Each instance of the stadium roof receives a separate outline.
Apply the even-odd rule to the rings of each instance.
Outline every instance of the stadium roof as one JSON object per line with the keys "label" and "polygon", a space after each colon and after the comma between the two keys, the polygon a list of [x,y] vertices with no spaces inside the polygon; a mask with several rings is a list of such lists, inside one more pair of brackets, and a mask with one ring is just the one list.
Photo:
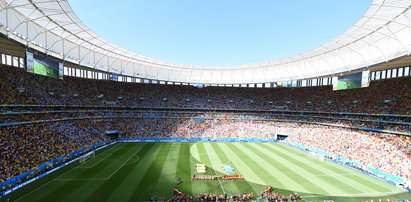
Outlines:
{"label": "stadium roof", "polygon": [[230,66],[200,66],[172,63],[142,56],[121,48],[100,37],[85,26],[72,10],[67,0],[0,0],[0,32],[9,37],[29,47],[64,60],[88,67],[125,75],[151,79],[170,81],[196,83],[225,84],[260,83],[266,82],[285,81],[331,75],[387,62],[394,59],[410,55],[411,49],[411,0],[374,0],[362,18],[340,36],[324,45],[301,54],[277,60],[253,64]]}

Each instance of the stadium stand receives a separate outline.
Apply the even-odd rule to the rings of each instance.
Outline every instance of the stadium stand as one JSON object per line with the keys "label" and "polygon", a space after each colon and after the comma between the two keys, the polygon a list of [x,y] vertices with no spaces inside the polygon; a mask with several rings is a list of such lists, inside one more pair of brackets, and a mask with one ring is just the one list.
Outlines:
{"label": "stadium stand", "polygon": [[[71,105],[104,105],[103,101],[118,101],[119,105],[124,106],[163,107],[214,108],[270,110],[275,106],[286,105],[289,110],[306,111],[347,112],[397,114],[410,114],[411,90],[411,81],[410,77],[372,81],[369,88],[361,88],[344,91],[332,91],[332,86],[320,86],[314,87],[262,89],[258,88],[233,88],[211,87],[200,89],[189,86],[178,86],[143,84],[128,83],[67,77],[63,80],[57,80],[52,78],[26,73],[20,69],[8,67],[0,68],[3,78],[4,88],[9,88],[5,92],[11,96],[2,96],[2,104],[22,104],[26,103],[46,105],[56,105],[60,104]],[[17,89],[25,89],[19,93]]]}
{"label": "stadium stand", "polygon": [[[407,179],[411,177],[411,153],[410,149],[411,141],[409,134],[411,122],[409,111],[411,77],[373,81],[369,89],[355,89],[344,91],[332,91],[330,86],[295,88],[258,89],[210,87],[202,89],[197,89],[190,86],[170,86],[146,84],[136,84],[65,77],[64,81],[27,73],[17,68],[2,66],[0,70],[1,80],[0,96],[1,128],[2,169],[1,182],[5,182],[28,171],[32,171],[47,162],[60,157],[66,157],[73,152],[107,140],[101,133],[106,130],[116,129],[121,131],[122,137],[133,138],[137,137],[214,138],[271,138],[279,131],[295,134],[286,141],[301,144],[352,160],[400,178]],[[389,131],[394,134],[387,134],[353,129],[365,128]],[[273,110],[273,105],[287,105],[288,110]],[[104,101],[118,101],[117,105],[104,105]],[[35,176],[38,172],[32,172],[26,179]],[[9,189],[12,185],[2,186],[3,190]],[[48,165],[49,170],[55,165]]]}
{"label": "stadium stand", "polygon": [[[390,191],[380,194],[390,201],[389,197],[411,191],[411,45],[410,1],[388,1],[374,0],[362,18],[339,37],[313,50],[280,60],[244,65],[205,67],[180,64],[145,57],[120,48],[101,38],[82,23],[66,0],[38,1],[22,0],[18,1],[0,0],[0,99],[0,199],[31,180],[75,161],[80,156],[118,142],[192,142],[183,150],[180,144],[169,144],[161,149],[161,161],[168,161],[169,150],[186,156],[182,162],[186,174],[190,164],[196,163],[191,159],[192,147],[205,140],[207,147],[195,147],[196,154],[207,156],[207,151],[214,150],[215,156],[201,159],[201,175],[192,181],[218,180],[218,184],[209,187],[215,190],[221,189],[224,193],[186,194],[174,187],[167,196],[152,196],[149,201],[248,201],[264,199],[268,201],[295,201],[303,198],[293,188],[298,186],[305,196],[323,199],[321,194],[344,196],[360,197],[362,201],[383,189]],[[238,153],[251,148],[267,157],[275,156],[270,161],[285,157],[283,161],[269,162],[258,155],[258,161],[248,157],[247,165],[256,164],[257,172],[277,170],[274,175],[285,175],[277,182],[294,181],[292,187],[266,186],[267,182],[248,180],[256,185],[244,184],[246,193],[226,195],[220,180],[234,180],[249,181],[240,173],[235,173],[239,168],[226,155],[227,161],[215,162],[219,152],[207,142],[220,142],[241,145],[232,150],[228,147],[218,148]],[[152,144],[145,143],[121,163],[109,163],[116,165],[110,175],[93,178],[58,178],[67,183],[54,193],[38,194],[40,200],[62,200],[57,192],[78,185],[73,181],[90,180],[103,184],[116,184],[111,187],[102,186],[83,195],[83,200],[98,201],[94,198],[117,201],[114,195],[104,193],[119,188],[129,173],[118,174],[121,178],[111,179],[124,166],[129,171],[150,154]],[[383,181],[381,187],[372,181],[360,180],[358,176],[349,178],[336,172],[335,182],[339,185],[329,189],[333,182],[324,182],[323,176],[314,176],[320,183],[297,179],[297,175],[312,174],[320,170],[296,166],[293,178],[284,171],[303,163],[295,159],[314,157],[333,162],[373,177],[396,186],[386,187]],[[368,87],[334,91],[331,85],[337,78],[362,72]],[[151,176],[136,177],[136,190],[126,190],[122,195],[132,194],[123,200],[138,201],[138,191]],[[145,165],[149,171],[166,168],[167,176],[161,170],[152,174],[161,179],[170,178],[172,170],[160,163]],[[292,157],[268,147],[265,142],[280,142],[271,144],[298,152]],[[153,184],[165,181],[153,181],[145,191],[163,186]],[[226,174],[218,173],[214,168],[224,164]],[[186,185],[180,181],[185,176],[171,176],[180,180],[172,186]],[[247,149],[244,145],[230,142],[252,142]],[[45,76],[29,73],[37,68]],[[179,157],[171,160],[176,166],[181,163]],[[30,201],[30,192],[20,197]],[[300,150],[310,153],[300,158]],[[254,195],[249,188],[258,192],[264,186],[262,192]],[[123,149],[115,154],[128,154]],[[115,135],[107,136],[108,131],[114,131]],[[350,80],[342,83],[346,85],[354,83]],[[120,158],[110,153],[107,157]],[[282,133],[285,140],[276,137]],[[338,178],[350,179],[347,183]],[[69,195],[83,194],[75,191]],[[105,161],[105,157],[94,162]]]}
{"label": "stadium stand", "polygon": [[[37,171],[38,167],[46,163],[62,157],[66,157],[70,154],[81,149],[106,140],[102,135],[89,135],[94,133],[90,131],[86,131],[67,123],[50,124],[38,124],[27,126],[18,126],[3,128],[0,129],[1,146],[1,182],[5,182],[9,180],[13,177],[17,176],[31,170]],[[47,166],[47,171],[57,165],[52,164]],[[33,172],[30,177],[34,176],[39,173]],[[67,161],[69,159],[64,159],[63,162]],[[8,187],[3,187],[3,189],[10,188]]]}

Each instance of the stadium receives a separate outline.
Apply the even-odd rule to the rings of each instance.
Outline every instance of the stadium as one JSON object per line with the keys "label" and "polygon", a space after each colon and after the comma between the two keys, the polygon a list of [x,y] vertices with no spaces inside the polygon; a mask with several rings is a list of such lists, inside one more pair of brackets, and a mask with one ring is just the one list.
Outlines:
{"label": "stadium", "polygon": [[340,36],[312,50],[282,59],[244,65],[208,66],[181,64],[143,56],[117,46],[97,35],[80,20],[67,0],[0,0],[0,201],[411,201],[411,0],[373,0],[361,18]]}

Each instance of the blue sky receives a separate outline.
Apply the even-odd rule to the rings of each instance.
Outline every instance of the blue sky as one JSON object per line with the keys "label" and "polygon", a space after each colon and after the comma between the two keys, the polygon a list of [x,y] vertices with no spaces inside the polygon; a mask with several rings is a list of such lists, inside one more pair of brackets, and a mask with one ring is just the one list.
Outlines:
{"label": "blue sky", "polygon": [[366,11],[372,0],[227,0],[85,0],[68,0],[75,12],[83,22],[96,33],[116,45],[139,54],[157,59],[186,64],[203,65],[235,65],[262,62],[278,59],[298,54],[319,46],[337,37],[355,23]]}

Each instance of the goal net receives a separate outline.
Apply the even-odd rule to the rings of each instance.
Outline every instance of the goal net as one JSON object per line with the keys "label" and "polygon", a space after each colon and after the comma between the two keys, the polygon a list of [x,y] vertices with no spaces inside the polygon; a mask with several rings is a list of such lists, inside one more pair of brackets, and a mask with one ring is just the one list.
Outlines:
{"label": "goal net", "polygon": [[325,157],[323,156],[325,155],[319,154],[315,152],[310,151],[309,153],[309,157],[310,156],[314,158],[317,158],[322,161],[324,161]]}
{"label": "goal net", "polygon": [[88,159],[95,158],[95,152],[90,152],[84,155],[79,158],[79,163],[85,163]]}

